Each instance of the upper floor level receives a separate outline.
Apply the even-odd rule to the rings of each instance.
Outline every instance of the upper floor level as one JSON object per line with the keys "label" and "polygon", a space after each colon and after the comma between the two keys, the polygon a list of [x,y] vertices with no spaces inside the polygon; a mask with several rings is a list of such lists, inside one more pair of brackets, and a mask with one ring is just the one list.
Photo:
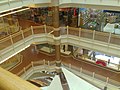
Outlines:
{"label": "upper floor level", "polygon": [[120,2],[119,0],[94,0],[96,1],[90,0],[1,0],[0,3],[0,12],[4,12],[6,11],[13,10],[13,9],[25,6],[35,7],[52,6],[68,7],[74,7],[89,8],[93,8],[102,9],[113,10],[117,10],[117,11],[119,10]]}

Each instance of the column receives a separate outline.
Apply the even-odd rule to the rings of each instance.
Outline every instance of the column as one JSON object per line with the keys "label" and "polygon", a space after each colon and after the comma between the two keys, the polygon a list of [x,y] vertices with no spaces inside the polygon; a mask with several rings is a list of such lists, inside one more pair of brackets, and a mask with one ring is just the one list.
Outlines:
{"label": "column", "polygon": [[83,20],[82,13],[80,13],[80,20],[79,24],[80,22],[80,27],[84,26],[83,25]]}
{"label": "column", "polygon": [[54,6],[53,9],[53,21],[54,33],[55,47],[55,54],[56,62],[57,66],[60,66],[60,36],[59,23],[59,6]]}

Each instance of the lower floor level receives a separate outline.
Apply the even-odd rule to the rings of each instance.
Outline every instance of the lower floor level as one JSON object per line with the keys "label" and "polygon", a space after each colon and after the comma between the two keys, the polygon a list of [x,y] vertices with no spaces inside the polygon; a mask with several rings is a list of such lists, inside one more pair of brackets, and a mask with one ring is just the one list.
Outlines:
{"label": "lower floor level", "polygon": [[[120,82],[120,78],[118,77],[120,77],[120,73],[109,68],[103,67],[99,65],[89,62],[83,59],[77,58],[75,58],[75,57],[71,55],[67,55],[61,54],[61,61],[65,63],[72,65],[70,66],[75,66],[91,72],[95,72],[95,74],[98,74],[105,77],[108,77],[113,80]],[[35,47],[31,45],[31,46],[20,53],[23,57],[22,62],[15,66],[16,67],[12,69],[9,71],[15,74],[19,73],[21,70],[33,61],[39,61],[45,59],[47,61],[55,61],[55,55],[54,53],[50,54],[42,51],[38,52],[35,51]]]}

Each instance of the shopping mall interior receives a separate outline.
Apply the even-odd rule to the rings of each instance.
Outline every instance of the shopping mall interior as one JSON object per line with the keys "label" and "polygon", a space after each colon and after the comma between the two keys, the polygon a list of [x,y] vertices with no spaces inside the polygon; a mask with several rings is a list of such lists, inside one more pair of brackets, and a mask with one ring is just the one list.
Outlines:
{"label": "shopping mall interior", "polygon": [[120,0],[73,0],[0,0],[0,90],[120,90],[120,13],[119,9],[120,5]]}

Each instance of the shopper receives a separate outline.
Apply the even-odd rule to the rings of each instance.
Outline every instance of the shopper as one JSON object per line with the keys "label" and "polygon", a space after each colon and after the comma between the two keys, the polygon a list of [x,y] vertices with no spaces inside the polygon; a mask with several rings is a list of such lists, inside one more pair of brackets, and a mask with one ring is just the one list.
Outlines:
{"label": "shopper", "polygon": [[65,53],[65,45],[63,45],[63,50]]}
{"label": "shopper", "polygon": [[110,63],[110,59],[108,59],[108,66]]}

